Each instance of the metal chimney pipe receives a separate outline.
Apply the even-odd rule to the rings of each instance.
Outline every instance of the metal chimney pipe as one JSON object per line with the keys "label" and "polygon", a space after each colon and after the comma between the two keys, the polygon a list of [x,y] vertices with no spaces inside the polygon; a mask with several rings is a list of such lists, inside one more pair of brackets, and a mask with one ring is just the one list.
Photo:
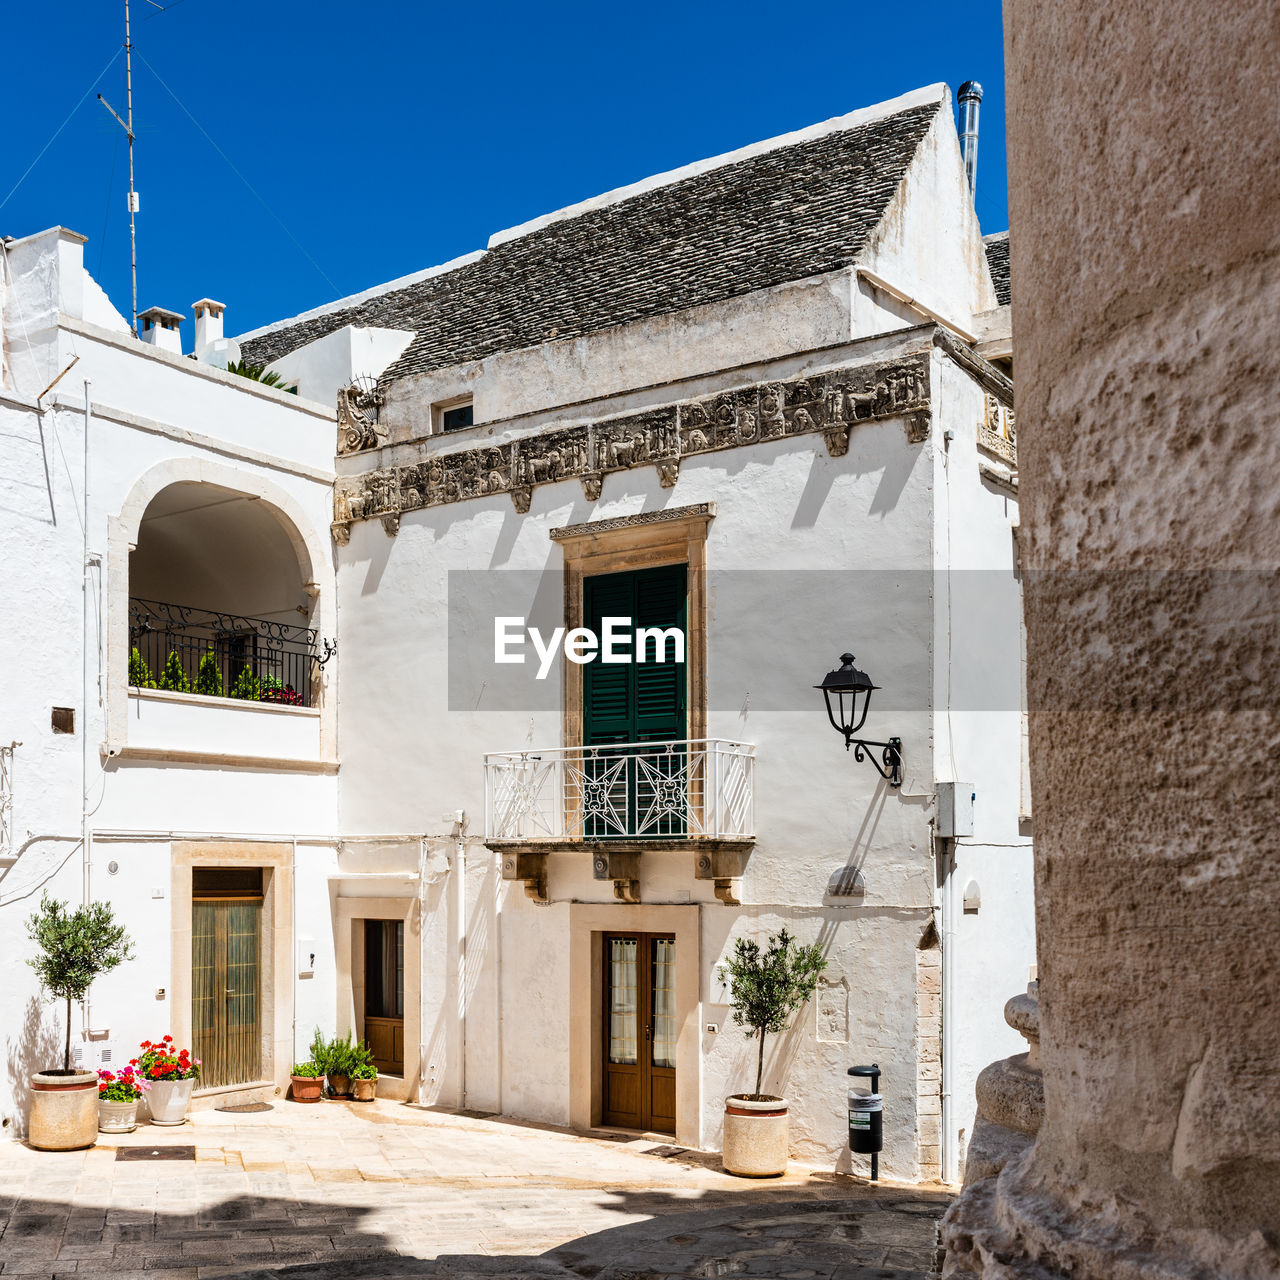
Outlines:
{"label": "metal chimney pipe", "polygon": [[966,176],[972,193],[976,188],[976,172],[978,149],[979,109],[983,94],[981,85],[975,81],[968,81],[959,86],[958,99],[961,110],[961,144]]}

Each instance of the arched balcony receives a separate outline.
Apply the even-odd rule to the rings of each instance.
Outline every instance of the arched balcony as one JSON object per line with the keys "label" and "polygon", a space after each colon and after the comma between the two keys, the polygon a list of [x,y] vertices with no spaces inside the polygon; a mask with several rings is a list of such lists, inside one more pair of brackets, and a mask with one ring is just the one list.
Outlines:
{"label": "arched balcony", "polygon": [[333,740],[331,716],[322,715],[324,664],[331,650],[321,635],[321,594],[313,567],[319,556],[287,500],[253,475],[183,479],[180,469],[149,476],[139,487],[113,531],[111,624],[114,636],[127,641],[123,653],[115,649],[111,667],[113,688],[125,685],[124,698],[111,699],[127,716],[109,716],[111,746],[134,755],[320,762],[331,754],[323,745]]}

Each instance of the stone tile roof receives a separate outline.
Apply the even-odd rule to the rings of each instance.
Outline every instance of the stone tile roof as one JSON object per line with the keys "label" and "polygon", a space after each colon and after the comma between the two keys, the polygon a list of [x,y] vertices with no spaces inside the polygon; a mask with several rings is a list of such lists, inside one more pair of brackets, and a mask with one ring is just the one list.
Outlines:
{"label": "stone tile roof", "polygon": [[856,126],[794,143],[633,195],[498,243],[473,262],[347,306],[243,340],[244,359],[265,364],[348,324],[416,330],[416,338],[383,377],[403,377],[538,344],[551,338],[566,339],[824,273],[850,264],[880,221],[924,135],[942,106],[934,101]]}
{"label": "stone tile roof", "polygon": [[983,242],[998,301],[1001,306],[1010,305],[1011,299],[1009,255],[1009,232],[1005,231],[984,237]]}

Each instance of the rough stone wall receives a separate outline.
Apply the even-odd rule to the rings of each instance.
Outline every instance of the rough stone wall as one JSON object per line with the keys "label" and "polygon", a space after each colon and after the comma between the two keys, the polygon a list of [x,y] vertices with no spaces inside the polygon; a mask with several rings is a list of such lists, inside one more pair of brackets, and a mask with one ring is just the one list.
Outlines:
{"label": "rough stone wall", "polygon": [[1280,352],[1274,322],[1280,307],[1280,125],[1274,88],[1280,36],[1274,3],[1155,0],[1128,6],[1005,0],[1013,304],[1018,316],[1018,402],[1033,788],[1036,798],[1038,932],[1046,1117],[1034,1149],[1004,1170],[990,1203],[969,1221],[989,1275],[1276,1276],[1280,1267],[1280,1026],[1275,974],[1280,970],[1279,595],[1274,579],[1280,559]]}
{"label": "rough stone wall", "polygon": [[942,988],[942,956],[937,944],[917,951],[916,1108],[918,1119],[918,1176],[923,1180],[939,1180],[942,1175],[941,1152],[942,1128],[941,1106]]}

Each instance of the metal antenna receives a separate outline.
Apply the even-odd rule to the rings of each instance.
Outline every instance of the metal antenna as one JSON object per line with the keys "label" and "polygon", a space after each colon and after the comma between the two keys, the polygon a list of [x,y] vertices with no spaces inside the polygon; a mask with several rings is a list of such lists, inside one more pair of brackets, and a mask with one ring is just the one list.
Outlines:
{"label": "metal antenna", "polygon": [[130,15],[129,0],[124,0],[126,69],[127,119],[122,119],[101,94],[97,97],[126,132],[128,140],[129,166],[129,203],[132,292],[132,332],[136,338],[138,332],[136,230],[135,221],[139,203],[134,183],[134,147],[135,135],[133,130],[132,93]]}

